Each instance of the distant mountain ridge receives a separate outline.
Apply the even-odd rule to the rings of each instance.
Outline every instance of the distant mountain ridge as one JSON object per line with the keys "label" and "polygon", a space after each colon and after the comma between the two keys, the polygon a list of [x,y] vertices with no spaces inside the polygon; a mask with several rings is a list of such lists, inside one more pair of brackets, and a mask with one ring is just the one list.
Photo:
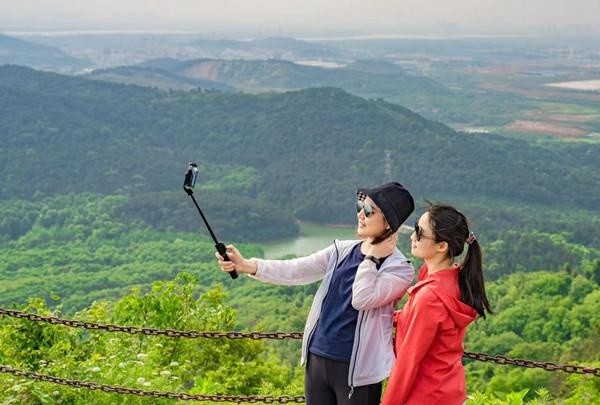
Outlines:
{"label": "distant mountain ridge", "polygon": [[69,56],[64,52],[57,48],[25,41],[6,35],[0,34],[0,65],[7,64],[13,64],[27,66],[41,69],[54,70],[80,69],[89,65],[89,62]]}
{"label": "distant mountain ridge", "polygon": [[[213,81],[215,86],[226,85],[240,90],[253,92],[293,90],[311,87],[321,87],[326,86],[343,88],[347,91],[361,96],[374,98],[397,95],[398,93],[411,94],[414,98],[423,95],[447,96],[451,93],[445,87],[430,79],[406,74],[401,67],[389,63],[373,61],[357,61],[345,66],[334,68],[307,65],[281,60],[232,60],[202,59],[183,61],[163,58],[149,61],[137,65],[137,69],[124,74],[122,68],[104,70],[100,73],[92,73],[93,77],[122,82],[129,80],[135,82],[135,76],[146,77],[153,74],[150,70],[143,70],[142,68],[165,71],[175,76],[181,77],[181,82],[188,86],[187,80]],[[177,83],[174,83],[174,88],[187,89],[183,84],[177,87]],[[202,87],[207,89],[210,83],[204,81]],[[137,84],[144,84],[140,78]]]}
{"label": "distant mountain ridge", "polygon": [[287,37],[269,37],[244,41],[240,40],[207,40],[203,39],[192,41],[190,45],[202,48],[206,48],[224,50],[232,49],[232,50],[248,52],[262,52],[271,58],[281,58],[284,56],[291,60],[302,58],[338,58],[343,57],[350,53],[335,47],[313,42],[299,40]]}

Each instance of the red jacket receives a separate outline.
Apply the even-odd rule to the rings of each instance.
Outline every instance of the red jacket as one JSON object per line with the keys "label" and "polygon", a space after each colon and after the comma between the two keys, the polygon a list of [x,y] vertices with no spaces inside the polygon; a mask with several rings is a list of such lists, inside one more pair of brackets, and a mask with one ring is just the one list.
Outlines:
{"label": "red jacket", "polygon": [[396,361],[381,405],[427,405],[442,404],[447,405],[462,404],[466,399],[466,382],[462,359],[464,350],[463,343],[467,325],[475,319],[477,314],[473,308],[459,300],[460,295],[458,281],[459,268],[455,267],[439,271],[429,275],[425,265],[420,269],[419,280],[413,287],[408,289],[409,299],[403,309],[395,313],[396,333],[395,341]]}

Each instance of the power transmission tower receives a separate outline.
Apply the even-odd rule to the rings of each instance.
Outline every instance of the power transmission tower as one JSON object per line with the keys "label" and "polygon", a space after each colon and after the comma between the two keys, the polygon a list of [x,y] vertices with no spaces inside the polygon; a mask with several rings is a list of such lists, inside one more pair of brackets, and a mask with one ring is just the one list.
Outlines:
{"label": "power transmission tower", "polygon": [[384,177],[387,182],[392,181],[392,167],[391,150],[385,149],[387,150],[384,150],[385,154],[384,167]]}

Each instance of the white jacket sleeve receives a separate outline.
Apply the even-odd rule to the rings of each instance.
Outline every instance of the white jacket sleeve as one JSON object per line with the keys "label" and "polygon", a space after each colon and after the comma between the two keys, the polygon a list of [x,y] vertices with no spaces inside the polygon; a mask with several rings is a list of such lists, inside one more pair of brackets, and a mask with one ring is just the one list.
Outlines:
{"label": "white jacket sleeve", "polygon": [[331,255],[335,253],[335,245],[330,246],[311,255],[304,257],[287,260],[267,260],[254,258],[257,263],[257,273],[251,277],[264,282],[282,285],[298,285],[309,284],[321,280],[326,272]]}
{"label": "white jacket sleeve", "polygon": [[[352,291],[352,306],[357,310],[367,310],[379,307],[399,299],[403,296],[413,280],[414,276],[414,268],[408,261],[404,260],[391,264],[387,268],[383,268],[378,271],[375,264],[370,260],[364,260],[358,267]],[[387,265],[384,261],[383,266]]]}

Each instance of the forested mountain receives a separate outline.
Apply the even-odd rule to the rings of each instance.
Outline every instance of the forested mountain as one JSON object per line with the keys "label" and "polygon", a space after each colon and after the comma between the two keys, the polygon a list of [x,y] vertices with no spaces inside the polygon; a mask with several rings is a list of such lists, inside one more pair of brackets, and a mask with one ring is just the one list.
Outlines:
{"label": "forested mountain", "polygon": [[[199,187],[212,192],[231,193],[233,205],[245,198],[261,201],[283,208],[297,218],[322,222],[352,222],[355,214],[347,207],[356,186],[381,183],[390,175],[408,186],[420,202],[424,198],[464,202],[483,209],[478,219],[494,218],[495,226],[509,227],[524,222],[518,218],[536,216],[525,210],[514,218],[502,213],[525,204],[536,207],[538,214],[550,209],[575,213],[581,210],[596,213],[600,204],[600,195],[594,191],[600,183],[597,156],[599,145],[591,143],[534,144],[497,136],[458,133],[439,123],[431,122],[404,108],[380,101],[368,101],[334,88],[319,88],[279,94],[250,95],[213,92],[167,92],[38,72],[9,65],[0,69],[0,198],[31,198],[73,192],[135,195],[141,206],[158,208],[159,196],[148,197],[148,193],[179,192],[187,161],[196,160],[201,168]],[[565,224],[583,242],[598,240],[597,232],[587,232],[596,222],[586,220],[575,230],[571,220],[556,220],[564,214],[552,214],[535,229],[557,231]]]}
{"label": "forested mountain", "polygon": [[0,65],[9,64],[13,64],[29,66],[35,68],[62,71],[69,71],[82,68],[89,65],[89,62],[69,56],[64,52],[57,48],[45,45],[38,44],[26,41],[9,36],[0,33]]}
{"label": "forested mountain", "polygon": [[[351,194],[355,185],[379,182],[385,178],[385,151],[389,150],[391,176],[406,183],[417,196],[443,197],[460,196],[463,200],[488,198],[493,200],[595,210],[600,204],[600,196],[590,191],[600,184],[596,145],[582,143],[538,146],[492,135],[479,136],[458,133],[439,123],[429,121],[402,107],[378,101],[368,101],[333,88],[312,89],[280,94],[247,95],[209,92],[167,93],[144,88],[104,83],[40,72],[8,65],[0,70],[1,136],[1,198],[24,197],[32,192],[24,186],[41,172],[45,178],[35,183],[35,191],[41,195],[88,191],[111,193],[121,190],[164,191],[176,188],[188,160],[198,160],[203,170],[202,181],[210,181],[216,171],[229,170],[249,176],[248,196],[263,193],[272,201],[292,208],[301,218],[338,221],[345,218],[338,213],[345,202],[336,203],[337,196]],[[216,188],[226,189],[228,184],[214,184]]]}

